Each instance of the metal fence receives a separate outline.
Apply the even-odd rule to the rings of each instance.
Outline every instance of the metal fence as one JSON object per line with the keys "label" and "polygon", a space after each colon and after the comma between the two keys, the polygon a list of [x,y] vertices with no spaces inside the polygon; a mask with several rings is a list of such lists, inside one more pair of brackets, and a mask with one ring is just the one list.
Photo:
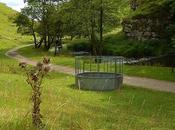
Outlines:
{"label": "metal fence", "polygon": [[78,74],[88,72],[97,72],[110,73],[119,74],[123,74],[123,70],[124,58],[122,57],[103,56],[77,56],[75,59],[75,74]]}
{"label": "metal fence", "polygon": [[75,58],[75,73],[76,85],[80,88],[92,90],[112,90],[121,87],[123,82],[123,70],[124,58],[122,57],[103,56],[102,56],[79,56]]}

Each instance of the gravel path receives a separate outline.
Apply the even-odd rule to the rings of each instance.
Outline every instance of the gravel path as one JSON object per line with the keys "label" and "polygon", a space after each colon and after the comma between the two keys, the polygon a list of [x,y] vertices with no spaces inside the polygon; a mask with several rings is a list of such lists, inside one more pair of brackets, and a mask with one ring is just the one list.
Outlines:
{"label": "gravel path", "polygon": [[[175,82],[163,81],[153,79],[137,77],[132,76],[128,76],[124,75],[124,84],[130,85],[143,88],[147,88],[160,91],[172,92],[175,93]],[[11,58],[13,58],[21,62],[25,62],[30,65],[36,65],[37,61],[34,61],[21,55],[17,52],[19,49],[24,47],[31,46],[31,43],[30,45],[26,45],[14,48],[8,51],[5,55]],[[69,67],[58,65],[53,65],[52,63],[51,68],[52,70],[58,72],[74,75],[74,69]]]}

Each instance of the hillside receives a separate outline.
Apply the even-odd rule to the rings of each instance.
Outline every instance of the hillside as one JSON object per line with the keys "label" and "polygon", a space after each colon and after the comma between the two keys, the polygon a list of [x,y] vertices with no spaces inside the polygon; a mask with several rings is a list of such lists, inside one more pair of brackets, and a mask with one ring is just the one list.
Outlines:
{"label": "hillside", "polygon": [[9,44],[9,46],[12,46],[17,44],[20,39],[21,42],[22,38],[21,40],[21,35],[17,34],[16,29],[16,27],[11,18],[13,17],[11,16],[14,16],[17,12],[8,7],[4,4],[0,3],[0,39],[1,51],[2,49],[3,44]]}
{"label": "hillside", "polygon": [[10,58],[5,57],[5,53],[10,49],[21,44],[24,44],[29,41],[29,38],[25,36],[21,36],[20,34],[17,34],[17,29],[15,24],[13,23],[12,16],[14,16],[17,12],[8,7],[4,4],[0,3],[0,60],[0,67],[4,69],[1,69],[0,72],[5,72],[11,68],[13,68],[9,66],[13,65],[14,67],[14,62],[17,62],[12,60],[7,60]]}
{"label": "hillside", "polygon": [[10,17],[12,17],[16,12],[11,9],[4,4],[1,4],[0,2],[0,44],[2,44],[2,42],[6,42],[10,40],[11,40],[15,39],[13,38],[16,37],[16,28],[14,24],[13,24],[11,19],[10,21]]}

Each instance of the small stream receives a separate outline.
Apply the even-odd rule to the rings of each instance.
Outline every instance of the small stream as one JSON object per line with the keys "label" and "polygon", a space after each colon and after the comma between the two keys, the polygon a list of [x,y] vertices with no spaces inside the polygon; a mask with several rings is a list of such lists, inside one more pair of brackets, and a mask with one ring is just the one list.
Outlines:
{"label": "small stream", "polygon": [[141,65],[139,64],[144,65],[153,65],[151,66],[156,65],[167,67],[175,67],[175,54],[170,54],[168,55],[164,55],[156,57],[145,58],[137,59],[133,59],[135,58],[128,59],[126,58],[124,63],[127,64],[133,65],[136,64]]}

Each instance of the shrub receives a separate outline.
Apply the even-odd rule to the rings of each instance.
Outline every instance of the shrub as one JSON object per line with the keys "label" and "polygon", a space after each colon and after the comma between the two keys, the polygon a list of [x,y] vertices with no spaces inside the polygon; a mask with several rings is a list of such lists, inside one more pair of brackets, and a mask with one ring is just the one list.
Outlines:
{"label": "shrub", "polygon": [[90,45],[87,41],[83,40],[76,40],[74,41],[73,41],[67,45],[67,49],[73,52],[85,51],[89,52],[90,50]]}
{"label": "shrub", "polygon": [[116,37],[113,37],[105,39],[105,40],[104,55],[121,55],[127,57],[133,57],[137,58],[153,56],[160,55],[160,54],[164,48],[163,45],[164,42],[150,40],[148,41],[143,41],[143,42],[135,40],[128,39],[120,36],[120,38]]}

